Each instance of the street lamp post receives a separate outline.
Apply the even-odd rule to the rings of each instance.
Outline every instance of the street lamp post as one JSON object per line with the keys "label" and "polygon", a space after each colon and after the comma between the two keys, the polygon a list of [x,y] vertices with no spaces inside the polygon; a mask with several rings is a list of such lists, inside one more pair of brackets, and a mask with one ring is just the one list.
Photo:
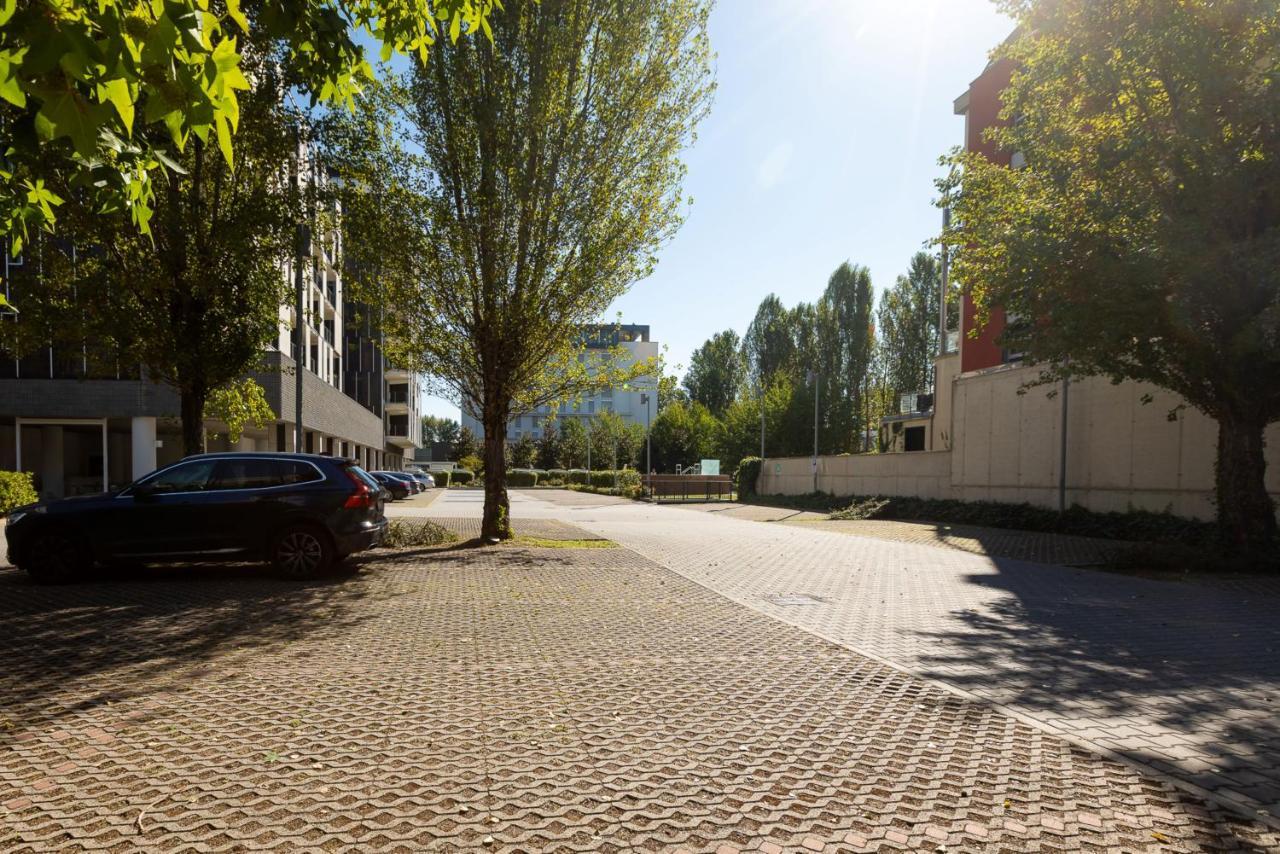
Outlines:
{"label": "street lamp post", "polygon": [[765,433],[766,429],[765,412],[765,393],[763,381],[758,386],[760,405],[760,457],[762,461],[765,457]]}
{"label": "street lamp post", "polygon": [[[646,452],[645,459],[646,467],[652,472],[653,470],[651,458],[651,435],[650,430],[651,424],[650,409],[651,393],[647,392],[641,394],[641,403],[645,406],[646,412],[645,437],[646,445]],[[642,473],[646,480],[650,477],[649,473]],[[649,485],[650,491],[652,491],[652,484],[650,480]]]}
{"label": "street lamp post", "polygon": [[818,374],[815,370],[811,370],[807,372],[807,380],[812,384],[814,391],[814,438],[813,453],[811,465],[813,474],[813,492],[818,493],[818,458],[819,436],[819,393]]}

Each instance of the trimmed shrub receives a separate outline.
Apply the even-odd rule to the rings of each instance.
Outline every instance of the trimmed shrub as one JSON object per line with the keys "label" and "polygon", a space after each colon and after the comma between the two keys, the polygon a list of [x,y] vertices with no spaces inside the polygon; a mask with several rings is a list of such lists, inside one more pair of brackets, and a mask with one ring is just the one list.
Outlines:
{"label": "trimmed shrub", "polygon": [[626,469],[618,472],[618,486],[621,494],[638,494],[642,487],[642,480],[639,472],[632,469]]}
{"label": "trimmed shrub", "polygon": [[465,469],[455,469],[451,474],[451,484],[456,485],[465,485],[469,484],[474,480],[475,476],[472,471]]}
{"label": "trimmed shrub", "polygon": [[735,482],[739,500],[755,495],[762,464],[762,458],[754,456],[750,456],[741,460],[736,473]]}
{"label": "trimmed shrub", "polygon": [[17,507],[37,502],[39,498],[33,484],[33,474],[29,472],[0,471],[0,516],[5,515]]}
{"label": "trimmed shrub", "polygon": [[515,469],[507,473],[507,485],[510,487],[533,487],[538,484],[539,478],[536,471],[525,469]]}
{"label": "trimmed shrub", "polygon": [[585,470],[579,469],[571,469],[566,474],[566,481],[571,484],[587,485],[588,481],[588,477],[589,473]]}
{"label": "trimmed shrub", "polygon": [[430,473],[436,487],[443,488],[447,488],[450,484],[450,473],[447,471],[439,471]]}
{"label": "trimmed shrub", "polygon": [[567,481],[568,471],[564,469],[550,469],[546,471],[545,478],[551,480],[557,480],[561,482]]}
{"label": "trimmed shrub", "polygon": [[610,470],[599,470],[590,472],[588,483],[589,485],[597,488],[610,489],[614,487],[614,471]]}

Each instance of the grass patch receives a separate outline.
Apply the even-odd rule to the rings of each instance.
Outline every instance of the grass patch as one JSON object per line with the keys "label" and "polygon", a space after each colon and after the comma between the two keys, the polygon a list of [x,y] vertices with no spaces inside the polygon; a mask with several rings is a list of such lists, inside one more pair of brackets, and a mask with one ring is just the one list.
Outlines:
{"label": "grass patch", "polygon": [[397,519],[389,522],[388,528],[381,545],[390,548],[433,546],[457,542],[458,536],[446,528],[432,521],[409,521]]}
{"label": "grass patch", "polygon": [[555,539],[531,536],[518,535],[509,540],[511,544],[537,548],[574,549],[608,549],[617,548],[617,543],[604,539]]}

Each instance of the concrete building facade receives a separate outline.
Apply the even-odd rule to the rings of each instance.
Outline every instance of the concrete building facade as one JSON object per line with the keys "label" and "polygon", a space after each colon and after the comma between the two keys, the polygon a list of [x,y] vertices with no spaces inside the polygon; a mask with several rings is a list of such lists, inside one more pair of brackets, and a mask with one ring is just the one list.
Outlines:
{"label": "concrete building facade", "polygon": [[[416,426],[420,381],[408,372],[387,370],[375,326],[346,323],[350,307],[342,288],[340,232],[336,229],[317,235],[302,270],[303,318],[296,317],[294,259],[280,271],[290,284],[291,302],[281,306],[279,336],[263,355],[261,371],[253,375],[278,419],[264,428],[249,426],[233,446],[222,423],[206,421],[210,450],[303,451],[352,457],[368,468],[400,468],[421,439]],[[92,364],[87,354],[56,344],[18,355],[0,352],[0,469],[32,471],[42,498],[99,492],[120,486],[183,456],[178,395],[169,387],[150,380],[141,366],[120,364],[105,370]],[[5,253],[3,273],[6,298],[19,305],[22,291],[41,287],[40,240],[20,259]],[[303,444],[297,448],[295,392],[299,377],[303,388]],[[22,323],[21,315],[0,318],[0,323]],[[300,321],[303,330],[301,351],[294,337]],[[299,157],[306,175],[306,151]]]}
{"label": "concrete building facade", "polygon": [[[636,423],[646,427],[657,414],[655,378],[637,380],[627,386],[602,389],[589,396],[554,407],[547,405],[512,417],[507,426],[506,439],[513,442],[527,435],[536,440],[542,438],[549,420],[581,419],[586,422],[605,412],[615,412],[625,423]],[[660,353],[660,345],[650,339],[650,327],[646,325],[597,325],[585,329],[587,351],[598,351],[619,346],[625,354],[621,366],[625,368],[650,359],[656,360]],[[471,430],[478,439],[484,438],[483,426],[477,417],[464,408],[461,413],[461,425]]]}

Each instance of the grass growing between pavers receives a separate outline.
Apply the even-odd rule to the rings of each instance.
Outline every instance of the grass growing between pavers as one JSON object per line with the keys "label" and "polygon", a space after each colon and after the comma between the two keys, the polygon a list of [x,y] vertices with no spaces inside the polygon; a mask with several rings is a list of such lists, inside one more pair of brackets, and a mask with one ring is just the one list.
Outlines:
{"label": "grass growing between pavers", "polygon": [[520,535],[516,535],[508,544],[536,548],[567,549],[609,549],[618,548],[618,544],[610,540],[593,538],[561,539]]}
{"label": "grass growing between pavers", "polygon": [[458,541],[458,536],[447,528],[433,521],[414,521],[395,519],[389,522],[387,531],[381,545],[388,548],[423,547],[450,544]]}

